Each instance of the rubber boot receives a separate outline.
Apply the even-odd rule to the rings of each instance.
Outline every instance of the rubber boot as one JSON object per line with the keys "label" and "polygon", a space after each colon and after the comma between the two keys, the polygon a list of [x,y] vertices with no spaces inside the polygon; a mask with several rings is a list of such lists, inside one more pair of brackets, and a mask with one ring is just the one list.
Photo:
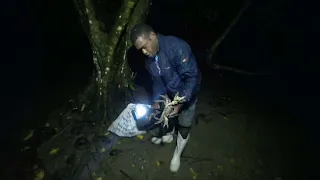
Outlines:
{"label": "rubber boot", "polygon": [[174,173],[178,171],[180,166],[180,158],[183,151],[187,143],[190,136],[190,134],[189,133],[186,139],[185,138],[184,140],[180,133],[181,132],[178,132],[177,143],[173,156],[172,160],[171,161],[170,168],[171,172],[175,172]]}
{"label": "rubber boot", "polygon": [[162,142],[167,143],[171,143],[173,140],[173,135],[171,134],[167,134],[167,135],[160,137],[162,138],[152,137],[151,142],[152,140],[152,143],[156,144],[160,144]]}
{"label": "rubber boot", "polygon": [[167,143],[171,143],[173,140],[173,135],[175,131],[175,128],[173,128],[173,130],[165,135],[161,137],[157,138],[159,137],[152,137],[151,142],[155,144],[160,144],[162,142]]}

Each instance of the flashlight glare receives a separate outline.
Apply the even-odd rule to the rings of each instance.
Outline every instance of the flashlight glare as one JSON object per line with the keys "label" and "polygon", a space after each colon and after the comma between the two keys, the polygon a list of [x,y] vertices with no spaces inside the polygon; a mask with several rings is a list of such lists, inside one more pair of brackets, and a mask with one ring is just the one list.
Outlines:
{"label": "flashlight glare", "polygon": [[145,107],[142,105],[138,105],[140,104],[136,105],[136,112],[137,118],[139,118],[145,115],[147,111],[146,107]]}

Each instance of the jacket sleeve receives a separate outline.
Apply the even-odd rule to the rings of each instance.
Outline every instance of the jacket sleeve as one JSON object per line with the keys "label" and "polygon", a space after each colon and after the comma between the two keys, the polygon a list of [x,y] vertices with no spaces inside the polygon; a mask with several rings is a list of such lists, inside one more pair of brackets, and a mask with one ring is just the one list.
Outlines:
{"label": "jacket sleeve", "polygon": [[199,72],[196,60],[192,52],[190,46],[185,42],[183,41],[179,43],[174,46],[173,51],[175,58],[175,68],[183,83],[182,88],[179,92],[179,96],[185,96],[185,103],[187,103],[192,100],[192,99],[196,93],[199,87],[200,81],[199,76],[200,78],[200,72]]}

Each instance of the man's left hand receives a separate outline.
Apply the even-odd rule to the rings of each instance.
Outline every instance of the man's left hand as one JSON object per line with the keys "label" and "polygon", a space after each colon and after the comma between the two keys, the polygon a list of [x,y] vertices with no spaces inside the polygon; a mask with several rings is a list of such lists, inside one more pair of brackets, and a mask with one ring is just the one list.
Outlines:
{"label": "man's left hand", "polygon": [[178,115],[183,105],[184,104],[178,104],[174,106],[173,105],[173,109],[169,115],[169,119],[170,118],[174,117]]}

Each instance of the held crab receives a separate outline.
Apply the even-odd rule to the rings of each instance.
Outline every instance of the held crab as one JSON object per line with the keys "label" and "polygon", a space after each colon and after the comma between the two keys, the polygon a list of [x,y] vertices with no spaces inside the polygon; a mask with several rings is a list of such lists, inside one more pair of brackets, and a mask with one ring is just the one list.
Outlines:
{"label": "held crab", "polygon": [[155,117],[156,115],[160,113],[160,112],[157,113],[152,116],[157,120],[159,120],[154,124],[159,124],[163,122],[163,127],[167,127],[168,129],[168,117],[171,112],[172,112],[173,108],[173,106],[184,102],[185,96],[184,97],[180,97],[178,92],[176,94],[173,100],[171,101],[169,97],[166,95],[162,95],[160,96],[164,99],[162,100],[157,100],[154,102],[163,103],[164,103],[164,108],[161,114],[160,118]]}

